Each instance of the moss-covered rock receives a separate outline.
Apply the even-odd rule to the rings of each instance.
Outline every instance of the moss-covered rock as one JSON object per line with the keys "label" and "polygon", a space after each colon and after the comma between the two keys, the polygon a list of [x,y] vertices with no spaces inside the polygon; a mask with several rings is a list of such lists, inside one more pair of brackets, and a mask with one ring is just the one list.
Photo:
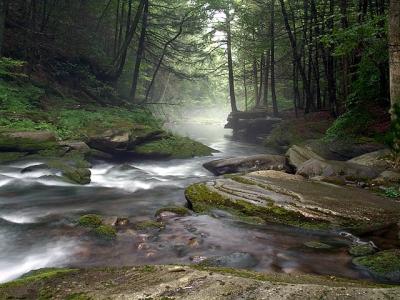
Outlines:
{"label": "moss-covered rock", "polygon": [[248,217],[253,217],[260,218],[266,222],[276,223],[305,228],[320,229],[329,227],[329,223],[324,221],[308,218],[297,212],[274,204],[274,201],[266,196],[264,199],[260,198],[259,203],[248,201],[238,198],[230,198],[228,193],[226,194],[220,193],[211,188],[208,184],[201,183],[189,186],[185,191],[185,195],[193,211],[200,213],[206,213],[216,208],[228,210],[236,215],[240,218],[241,216]]}
{"label": "moss-covered rock", "polygon": [[216,151],[207,146],[200,143],[184,137],[174,136],[170,135],[161,139],[142,144],[135,147],[132,151],[139,155],[148,157],[175,158],[189,158],[199,156],[207,156],[211,154]]}
{"label": "moss-covered rock", "polygon": [[308,241],[310,242],[305,242],[304,245],[305,247],[318,250],[332,250],[333,248],[332,246],[318,241]]}
{"label": "moss-covered rock", "polygon": [[158,217],[163,213],[170,213],[174,214],[178,216],[185,216],[190,215],[190,211],[189,209],[185,207],[175,206],[171,206],[169,207],[164,207],[156,211],[155,216]]}
{"label": "moss-covered rock", "polygon": [[165,228],[165,224],[161,222],[150,220],[146,220],[135,224],[134,227],[135,229],[139,230],[156,229],[163,229]]}
{"label": "moss-covered rock", "polygon": [[46,163],[52,168],[57,169],[61,171],[63,176],[74,183],[81,184],[89,184],[91,181],[91,171],[85,167],[89,166],[86,161],[81,160],[75,161],[72,163],[65,162],[66,158],[62,161],[57,159],[54,159]]}
{"label": "moss-covered rock", "polygon": [[101,225],[93,229],[93,233],[99,238],[103,240],[111,241],[116,239],[117,235],[116,229],[113,226],[109,225]]}
{"label": "moss-covered rock", "polygon": [[241,176],[236,175],[228,178],[219,178],[212,182],[194,184],[187,188],[185,194],[191,209],[199,213],[208,213],[216,209],[223,209],[237,216],[247,216],[262,218],[266,223],[270,222],[305,228],[324,230],[329,228],[347,230],[357,234],[365,232],[391,224],[397,223],[400,216],[400,204],[373,194],[365,190],[343,186],[337,186],[314,181],[309,181],[298,175],[293,175],[275,171],[259,171]]}
{"label": "moss-covered rock", "polygon": [[376,251],[374,247],[371,244],[367,243],[369,244],[364,244],[352,245],[349,250],[349,252],[352,256],[357,257],[366,256],[374,254]]}
{"label": "moss-covered rock", "polygon": [[78,221],[78,224],[81,226],[89,228],[95,228],[101,225],[102,225],[102,220],[101,216],[93,214],[89,214],[87,215],[81,216]]}
{"label": "moss-covered rock", "polygon": [[4,132],[0,133],[0,151],[24,152],[35,153],[41,150],[52,149],[59,147],[56,141],[55,135],[50,132],[34,131],[36,132],[13,132]]}
{"label": "moss-covered rock", "polygon": [[355,258],[353,261],[354,264],[359,267],[368,271],[374,277],[379,280],[390,282],[400,283],[400,249],[395,249],[393,250],[387,250],[379,252],[373,255]]}

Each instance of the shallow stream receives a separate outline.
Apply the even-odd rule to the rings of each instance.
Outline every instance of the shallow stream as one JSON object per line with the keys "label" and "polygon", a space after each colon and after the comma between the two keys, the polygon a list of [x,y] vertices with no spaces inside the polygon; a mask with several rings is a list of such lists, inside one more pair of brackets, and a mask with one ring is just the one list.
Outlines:
{"label": "shallow stream", "polygon": [[[119,234],[117,241],[111,244],[99,243],[81,232],[75,225],[80,215],[94,213],[102,215],[111,223],[116,217],[128,217],[133,222],[152,218],[157,209],[170,205],[185,205],[184,188],[194,182],[210,180],[215,177],[202,167],[203,163],[216,158],[266,153],[265,147],[233,141],[229,130],[223,129],[223,124],[202,125],[187,124],[178,126],[170,125],[171,130],[191,137],[220,151],[212,157],[164,161],[138,161],[129,163],[133,168],[105,163],[96,164],[92,169],[92,183],[87,186],[72,185],[61,181],[55,176],[42,171],[21,175],[22,168],[40,163],[40,161],[26,161],[0,166],[0,282],[11,280],[31,270],[47,267],[76,266],[97,266],[177,263],[190,264],[209,256],[228,255],[235,252],[249,252],[257,262],[251,262],[252,269],[262,271],[297,272],[361,278],[366,276],[352,266],[346,247],[351,242],[337,233],[330,234],[298,230],[284,226],[268,225],[249,225],[236,220],[226,213],[217,210],[212,216],[198,215],[168,219],[164,231],[153,230],[146,234],[131,230]],[[334,251],[308,249],[302,244],[311,241],[323,241],[337,246]]]}

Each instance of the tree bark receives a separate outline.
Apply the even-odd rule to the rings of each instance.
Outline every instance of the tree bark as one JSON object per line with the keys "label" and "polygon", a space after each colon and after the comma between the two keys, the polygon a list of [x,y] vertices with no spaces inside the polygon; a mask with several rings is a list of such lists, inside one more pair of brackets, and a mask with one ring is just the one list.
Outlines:
{"label": "tree bark", "polygon": [[271,93],[272,99],[273,113],[275,117],[278,116],[278,108],[276,95],[276,91],[275,70],[275,0],[271,0],[271,14],[270,35],[270,39],[271,43],[270,48],[271,53],[270,54],[271,68],[270,66],[271,78]]}
{"label": "tree bark", "polygon": [[4,40],[5,25],[6,19],[6,14],[8,2],[8,0],[0,0],[0,57],[3,56]]}
{"label": "tree bark", "polygon": [[149,7],[149,1],[145,0],[142,21],[142,27],[139,42],[136,58],[132,84],[130,93],[130,97],[134,103],[136,99],[137,88],[140,71],[141,62],[143,57],[145,46],[145,40],[147,28],[148,15]]}
{"label": "tree bark", "polygon": [[237,107],[235,94],[234,77],[233,67],[232,50],[232,46],[231,25],[231,18],[229,8],[227,8],[225,12],[226,16],[227,46],[228,66],[229,84],[230,98],[231,108],[232,112],[236,112],[238,111]]}
{"label": "tree bark", "polygon": [[[389,19],[389,37],[390,71],[390,90],[391,106],[392,108],[396,105],[400,105],[400,0],[390,0]],[[394,115],[392,110],[392,117],[393,119],[397,116]]]}

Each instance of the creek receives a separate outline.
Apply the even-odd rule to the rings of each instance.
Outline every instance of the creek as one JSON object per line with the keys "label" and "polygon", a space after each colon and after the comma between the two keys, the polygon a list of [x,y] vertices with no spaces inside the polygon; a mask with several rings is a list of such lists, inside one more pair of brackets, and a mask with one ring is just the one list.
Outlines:
{"label": "creek", "polygon": [[[335,233],[309,231],[274,225],[251,225],[240,221],[225,212],[216,211],[209,215],[196,215],[167,219],[165,230],[151,230],[145,233],[132,230],[121,232],[114,243],[100,243],[77,228],[76,221],[81,215],[92,213],[104,216],[105,220],[111,222],[117,217],[128,217],[133,223],[154,217],[155,210],[170,205],[185,206],[184,188],[192,183],[214,179],[213,175],[203,168],[202,164],[213,159],[233,156],[258,154],[273,151],[259,145],[233,141],[231,131],[224,129],[222,124],[182,124],[169,126],[170,130],[193,138],[219,151],[214,156],[181,160],[155,161],[134,161],[121,165],[99,162],[92,167],[92,183],[86,186],[68,184],[58,179],[57,174],[51,174],[41,171],[21,174],[23,168],[41,163],[40,161],[24,161],[0,166],[0,282],[9,281],[31,270],[47,267],[59,267],[120,266],[144,264],[188,264],[197,262],[206,257],[226,255],[237,252],[250,253],[255,259],[250,268],[257,271],[294,272],[340,276],[352,278],[364,278],[368,276],[353,267],[347,251],[350,240]],[[332,251],[305,248],[304,242],[321,241],[337,246]]]}

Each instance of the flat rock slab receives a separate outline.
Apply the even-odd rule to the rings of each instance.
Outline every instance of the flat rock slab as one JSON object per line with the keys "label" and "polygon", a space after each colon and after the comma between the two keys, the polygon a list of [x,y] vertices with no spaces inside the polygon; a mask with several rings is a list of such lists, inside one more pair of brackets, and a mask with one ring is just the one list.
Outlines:
{"label": "flat rock slab", "polygon": [[261,218],[268,222],[273,222],[307,228],[315,226],[324,229],[346,229],[356,233],[365,232],[377,227],[397,223],[400,218],[400,202],[385,198],[362,189],[307,180],[298,175],[292,175],[275,171],[258,171],[243,176],[221,179],[206,183],[192,185],[186,191],[186,198],[194,210],[199,212],[206,211],[215,207],[234,211],[241,215],[246,215]]}
{"label": "flat rock slab", "polygon": [[255,155],[253,156],[239,157],[216,160],[205,163],[203,166],[205,168],[211,172],[216,175],[230,174],[235,173],[243,173],[261,170],[271,170],[286,171],[290,169],[286,162],[286,158],[284,156],[274,155]]}
{"label": "flat rock slab", "polygon": [[228,269],[206,268],[195,269],[187,266],[145,266],[141,267],[111,268],[81,270],[61,271],[52,270],[52,276],[45,276],[37,273],[20,281],[0,286],[0,299],[38,299],[46,295],[46,299],[185,299],[189,300],[218,299],[339,299],[400,299],[400,289],[395,287],[384,287],[365,282],[335,278],[301,275],[265,274]]}

